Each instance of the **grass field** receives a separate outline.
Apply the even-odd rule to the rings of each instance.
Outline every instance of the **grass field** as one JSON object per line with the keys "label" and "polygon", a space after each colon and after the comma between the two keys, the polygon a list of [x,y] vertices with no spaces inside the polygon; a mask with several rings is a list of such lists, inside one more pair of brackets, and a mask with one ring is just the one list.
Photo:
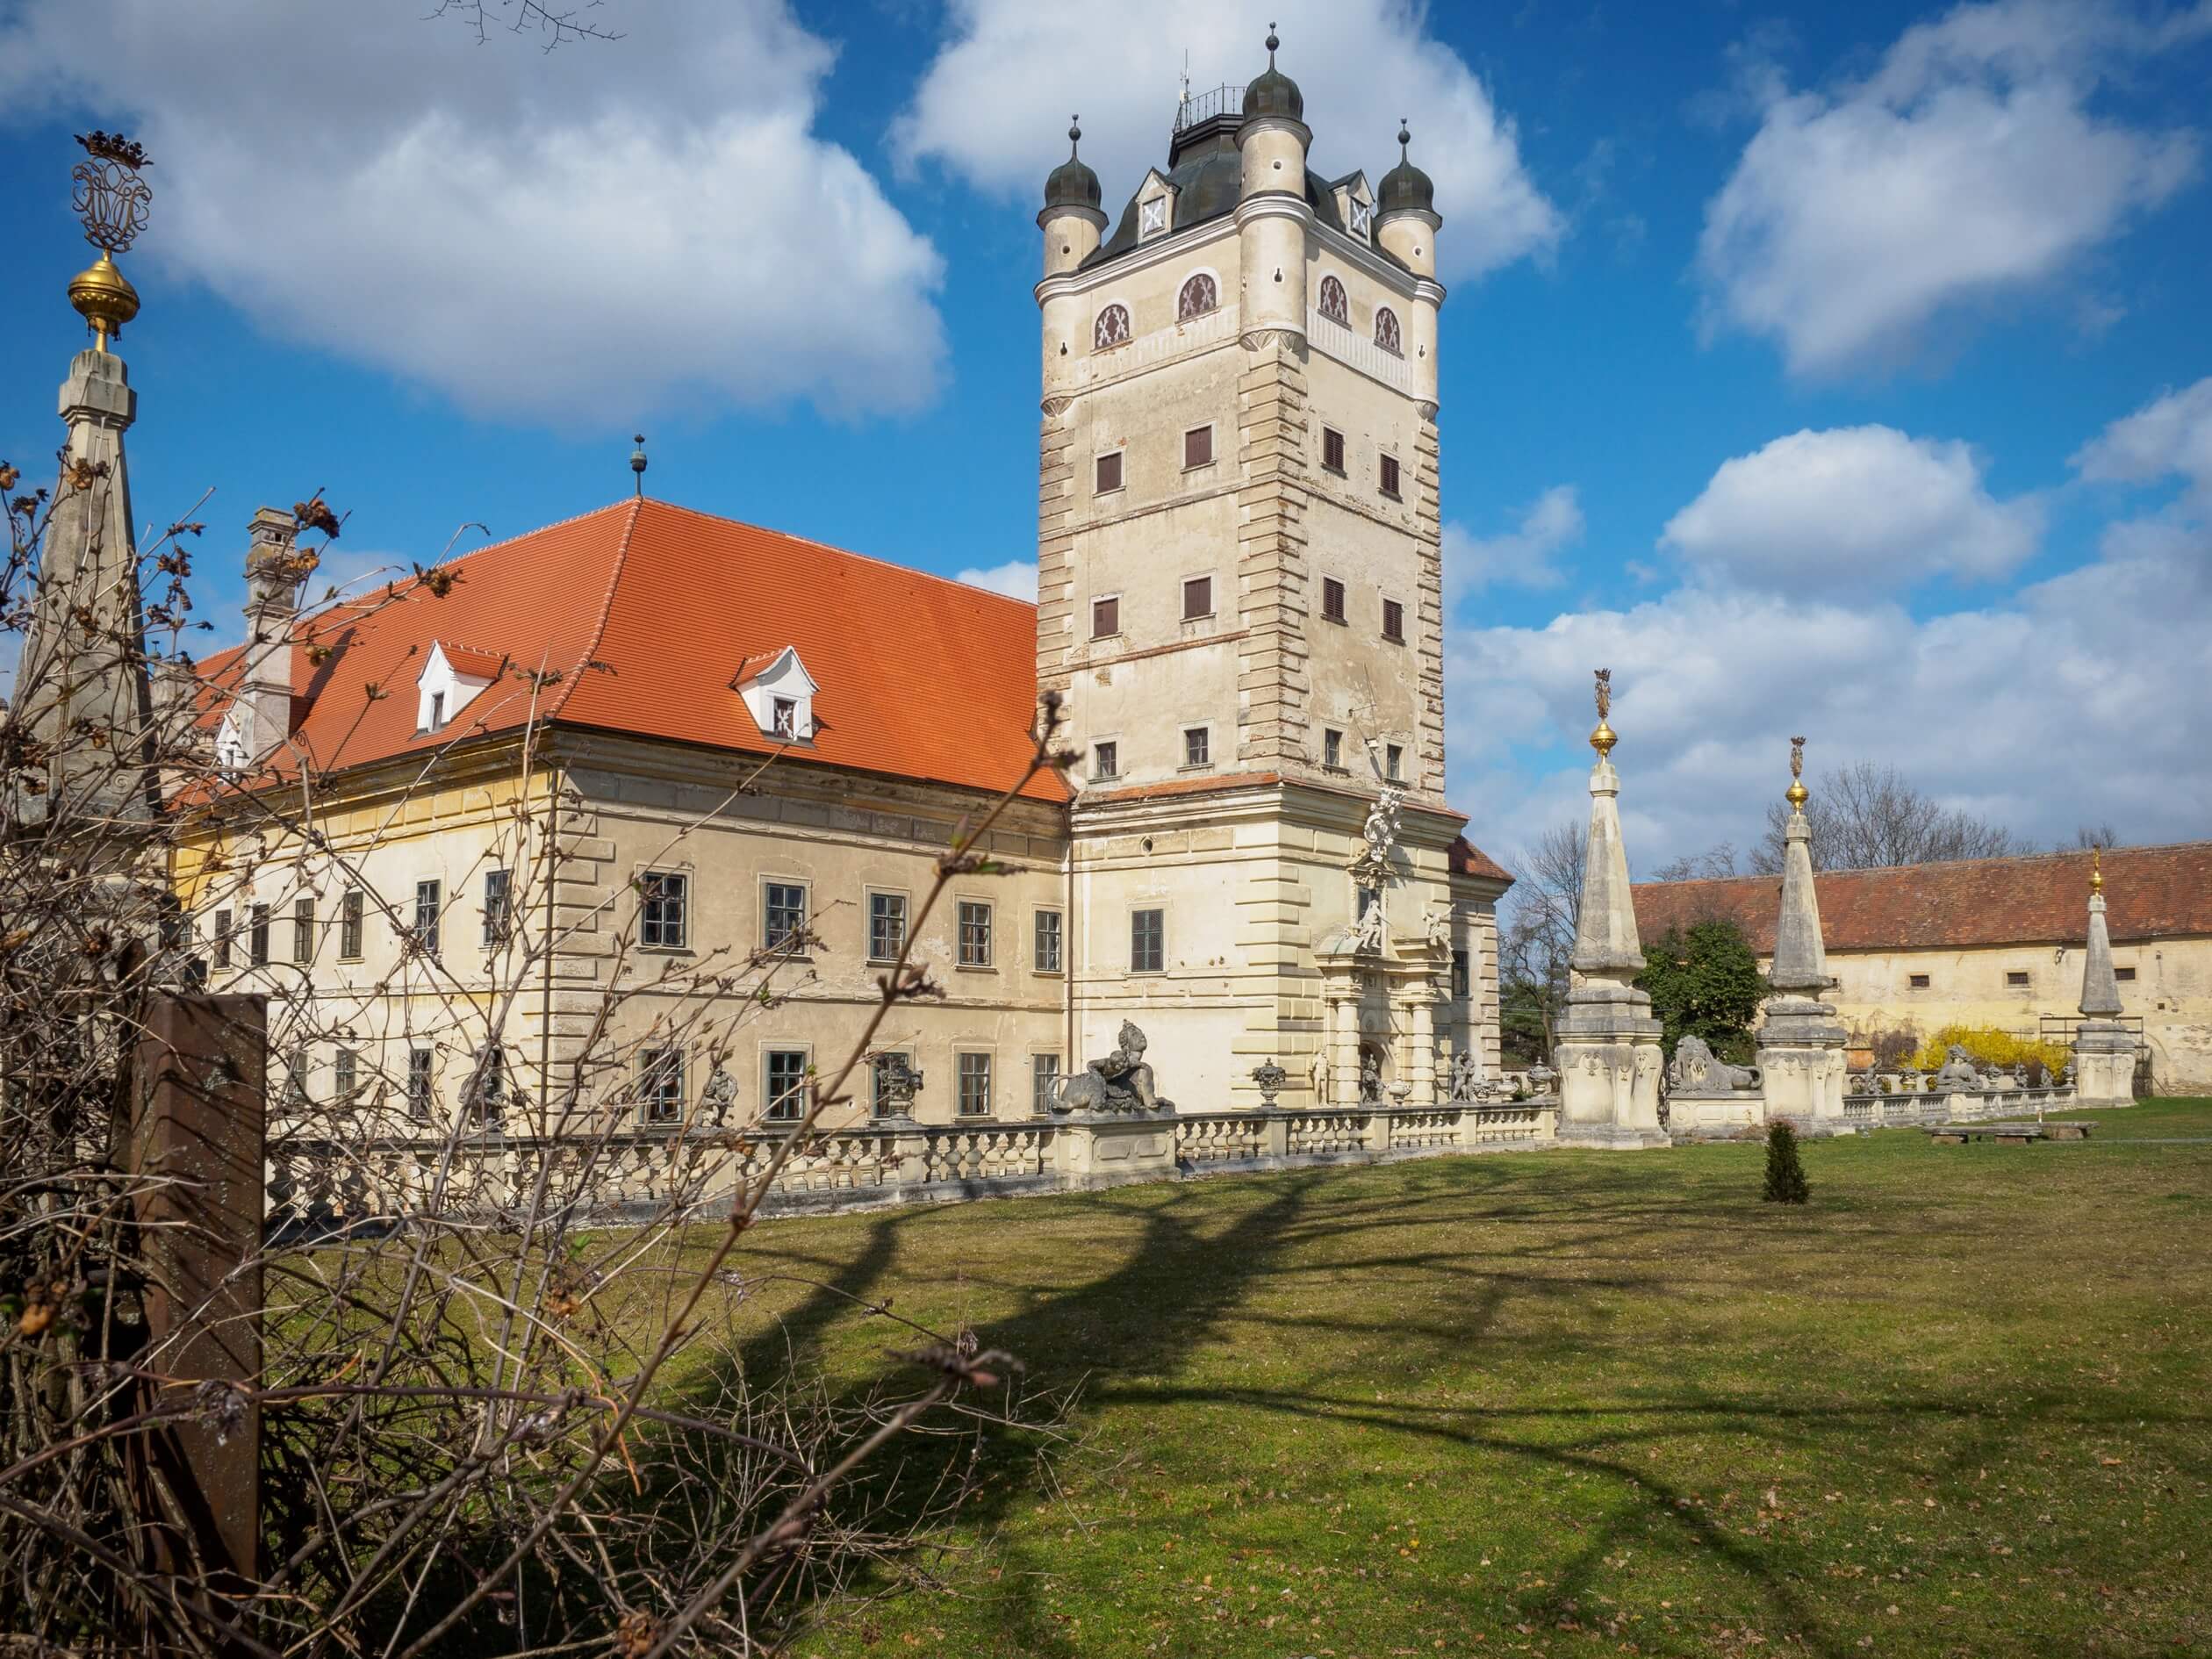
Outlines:
{"label": "grass field", "polygon": [[[1498,1654],[2212,1655],[2212,1101],[2165,1102],[2095,1116],[2098,1137],[2083,1145],[1936,1148],[1911,1130],[1806,1146],[1813,1202],[1792,1210],[1758,1202],[1762,1148],[1727,1144],[1626,1155],[1552,1152],[1203,1181],[1077,1196],[772,1224],[748,1241],[757,1269],[771,1261],[1018,1354],[1035,1384],[1083,1382],[1068,1444],[1043,1466],[1023,1443],[996,1447],[983,1497],[948,1544],[913,1563],[925,1580],[806,1639],[805,1654],[1361,1655]],[[880,1369],[893,1333],[829,1292],[793,1292],[785,1329],[807,1361],[857,1382]]]}

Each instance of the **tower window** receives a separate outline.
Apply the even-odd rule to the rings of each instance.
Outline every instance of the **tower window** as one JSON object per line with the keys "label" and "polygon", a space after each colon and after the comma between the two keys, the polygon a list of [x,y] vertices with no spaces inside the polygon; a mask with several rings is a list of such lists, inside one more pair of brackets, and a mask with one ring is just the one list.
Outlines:
{"label": "tower window", "polygon": [[1402,745],[1392,743],[1386,746],[1385,776],[1390,782],[1403,781],[1403,770],[1404,750]]}
{"label": "tower window", "polygon": [[1387,640],[1401,643],[1404,643],[1404,608],[1402,602],[1387,599],[1382,601],[1382,634]]}
{"label": "tower window", "polygon": [[1343,736],[1342,731],[1325,728],[1323,763],[1325,768],[1335,771],[1343,771],[1342,750]]}
{"label": "tower window", "polygon": [[1118,596],[1094,599],[1092,607],[1093,639],[1110,637],[1119,633],[1118,607]]}
{"label": "tower window", "polygon": [[1178,321],[1185,321],[1214,311],[1218,304],[1217,283],[1211,275],[1202,273],[1193,276],[1185,282],[1179,293],[1177,305]]}
{"label": "tower window", "polygon": [[1131,971],[1134,973],[1164,973],[1164,909],[1147,908],[1131,911]]}
{"label": "tower window", "polygon": [[1213,607],[1210,576],[1203,576],[1185,579],[1182,590],[1182,617],[1184,621],[1198,620],[1213,614]]}
{"label": "tower window", "polygon": [[1380,466],[1381,492],[1387,497],[1396,499],[1400,498],[1400,470],[1397,457],[1386,455],[1381,457]]}
{"label": "tower window", "polygon": [[1167,227],[1167,198],[1163,196],[1155,198],[1140,205],[1140,235],[1147,237],[1162,233]]}
{"label": "tower window", "polygon": [[1125,306],[1116,303],[1106,307],[1098,313],[1094,328],[1094,350],[1103,350],[1126,343],[1131,337],[1130,313]]}
{"label": "tower window", "polygon": [[1213,427],[1210,425],[1187,429],[1183,439],[1184,467],[1188,470],[1210,465],[1213,461]]}
{"label": "tower window", "polygon": [[1203,767],[1210,763],[1210,729],[1205,727],[1186,728],[1183,733],[1184,750],[1184,765],[1190,767]]}
{"label": "tower window", "polygon": [[1112,779],[1118,776],[1117,743],[1111,741],[1096,743],[1094,746],[1092,776],[1094,780]]}
{"label": "tower window", "polygon": [[1095,474],[1095,493],[1102,494],[1119,491],[1124,485],[1124,456],[1121,451],[1100,456],[1096,458]]}
{"label": "tower window", "polygon": [[1347,298],[1342,283],[1335,276],[1325,276],[1319,286],[1318,306],[1320,316],[1348,327],[1349,316]]}
{"label": "tower window", "polygon": [[1325,578],[1322,585],[1322,615],[1325,620],[1340,623],[1346,621],[1346,590],[1342,580],[1332,578]]}
{"label": "tower window", "polygon": [[1345,445],[1344,435],[1340,431],[1325,427],[1322,433],[1322,463],[1325,469],[1341,475],[1345,470]]}
{"label": "tower window", "polygon": [[1376,345],[1393,355],[1403,356],[1401,327],[1396,312],[1390,306],[1378,307],[1375,314],[1375,340]]}

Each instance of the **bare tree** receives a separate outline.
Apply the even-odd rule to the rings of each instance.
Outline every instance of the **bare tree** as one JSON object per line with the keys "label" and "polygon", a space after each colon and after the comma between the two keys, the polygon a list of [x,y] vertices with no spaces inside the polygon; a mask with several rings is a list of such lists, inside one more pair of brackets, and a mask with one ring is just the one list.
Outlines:
{"label": "bare tree", "polygon": [[[1811,830],[1811,855],[1815,869],[1869,868],[2013,856],[2028,850],[2009,830],[1963,809],[1949,808],[1907,781],[1896,768],[1862,761],[1822,775],[1806,810]],[[1782,868],[1788,808],[1778,801],[1768,808],[1766,833],[1749,856],[1751,873],[1777,874]]]}
{"label": "bare tree", "polygon": [[1586,837],[1583,825],[1567,819],[1548,827],[1512,858],[1516,879],[1501,906],[1498,940],[1502,1016],[1509,1026],[1508,1045],[1535,1053],[1548,1052],[1550,1029],[1569,988],[1570,959],[1577,927],[1586,853]]}
{"label": "bare tree", "polygon": [[1734,843],[1722,841],[1702,853],[1684,855],[1654,870],[1647,879],[1656,882],[1670,882],[1732,878],[1739,873],[1737,855]]}
{"label": "bare tree", "polygon": [[2071,841],[2061,841],[2053,847],[2055,851],[2111,849],[2122,844],[2121,837],[2115,829],[2108,822],[2093,826],[2086,824],[2078,827]]}

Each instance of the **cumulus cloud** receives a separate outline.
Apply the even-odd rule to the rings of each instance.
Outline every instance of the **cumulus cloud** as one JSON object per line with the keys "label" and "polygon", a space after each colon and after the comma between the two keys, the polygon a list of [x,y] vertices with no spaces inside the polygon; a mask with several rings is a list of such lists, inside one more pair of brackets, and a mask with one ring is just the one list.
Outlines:
{"label": "cumulus cloud", "polygon": [[[1113,10],[1027,0],[953,0],[947,39],[891,133],[894,150],[907,166],[931,161],[983,189],[1021,198],[1040,198],[1045,176],[1067,153],[1063,135],[1071,111],[1082,113],[1084,156],[1100,175],[1110,213],[1117,213],[1148,166],[1162,165],[1186,48],[1196,89],[1248,82],[1266,63],[1256,13],[1162,0],[1132,0]],[[1553,248],[1565,227],[1562,213],[1531,179],[1522,162],[1516,126],[1463,60],[1426,33],[1421,9],[1394,0],[1289,0],[1272,15],[1281,21],[1280,67],[1299,82],[1314,137],[1313,168],[1331,178],[1364,166],[1372,182],[1397,160],[1394,137],[1401,113],[1411,118],[1415,158],[1436,182],[1438,208],[1448,226],[1437,245],[1444,276],[1473,276]]]}
{"label": "cumulus cloud", "polygon": [[2179,391],[2167,393],[2143,409],[2116,421],[2072,459],[2082,477],[2092,481],[2142,483],[2180,473],[2198,491],[2212,494],[2212,376]]}
{"label": "cumulus cloud", "polygon": [[2091,107],[2100,83],[2150,53],[2187,44],[2212,26],[2212,9],[2200,7],[2153,25],[2089,0],[2000,0],[1964,6],[1904,32],[1870,76],[1829,90],[1793,92],[1770,73],[1761,91],[1761,123],[1724,187],[1707,205],[1698,257],[1713,320],[1778,340],[1793,370],[1826,373],[1878,365],[1905,353],[1938,314],[2050,282],[2194,176],[2200,146],[2194,132],[2128,125]]}
{"label": "cumulus cloud", "polygon": [[960,582],[1031,603],[1036,603],[1038,586],[1038,566],[1034,561],[1011,560],[993,567],[972,567],[961,570],[956,578]]}
{"label": "cumulus cloud", "polygon": [[1553,562],[1554,556],[1580,542],[1586,525],[1574,485],[1551,486],[1521,511],[1517,528],[1494,537],[1477,537],[1456,522],[1445,525],[1442,538],[1443,579],[1447,615],[1462,598],[1493,584],[1533,588],[1554,587],[1566,580],[1566,572]]}
{"label": "cumulus cloud", "polygon": [[2001,576],[2035,552],[2043,531],[2043,505],[2032,497],[2000,501],[1985,489],[1980,459],[1963,442],[1914,438],[1884,425],[1795,433],[1723,463],[1698,497],[1669,521],[1660,543],[1678,552],[1705,578],[1802,592],[1880,592],[1943,572],[1969,579]]}
{"label": "cumulus cloud", "polygon": [[177,275],[202,281],[270,329],[434,387],[470,411],[571,426],[625,422],[658,410],[812,404],[839,416],[913,408],[931,398],[945,348],[933,298],[943,264],[853,156],[812,131],[833,51],[773,0],[669,0],[607,16],[621,40],[541,50],[528,36],[476,45],[472,31],[414,8],[350,4],[301,11],[282,0],[182,7],[165,0],[109,0],[94,20],[69,0],[28,0],[0,23],[0,108],[126,126],[154,152],[158,197],[146,255]]}

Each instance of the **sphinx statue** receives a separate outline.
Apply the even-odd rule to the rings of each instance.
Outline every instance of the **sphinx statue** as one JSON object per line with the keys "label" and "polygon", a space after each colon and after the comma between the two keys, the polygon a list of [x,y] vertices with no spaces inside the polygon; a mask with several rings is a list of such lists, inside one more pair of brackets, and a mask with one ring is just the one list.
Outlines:
{"label": "sphinx statue", "polygon": [[1678,1040],[1674,1058],[1666,1069],[1667,1093],[1673,1095],[1722,1095],[1760,1087],[1760,1069],[1734,1065],[1719,1059],[1701,1038],[1686,1034]]}
{"label": "sphinx statue", "polygon": [[1118,1033],[1117,1048],[1107,1055],[1088,1062],[1082,1072],[1072,1074],[1062,1083],[1053,1110],[1062,1113],[1131,1113],[1174,1110],[1172,1102],[1156,1095],[1153,1069],[1143,1059],[1148,1043],[1144,1032],[1132,1023],[1124,1020]]}

